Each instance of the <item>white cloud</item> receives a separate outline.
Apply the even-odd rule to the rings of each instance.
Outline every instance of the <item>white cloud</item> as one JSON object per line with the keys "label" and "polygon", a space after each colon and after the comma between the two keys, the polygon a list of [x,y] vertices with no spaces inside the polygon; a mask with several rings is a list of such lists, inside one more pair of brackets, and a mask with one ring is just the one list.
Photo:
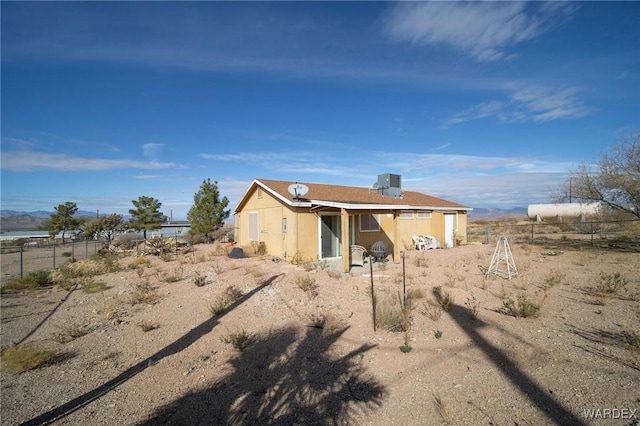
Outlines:
{"label": "white cloud", "polygon": [[157,161],[158,160],[164,146],[163,144],[153,143],[142,144],[143,156],[146,158],[153,161]]}
{"label": "white cloud", "polygon": [[490,117],[495,117],[504,122],[520,122],[529,121],[540,122],[564,119],[571,119],[583,117],[588,115],[594,110],[578,98],[579,90],[574,87],[559,89],[530,85],[530,86],[511,84],[507,86],[508,93],[505,100],[492,100],[480,103],[455,114],[445,122],[445,126],[463,123],[468,121]]}
{"label": "white cloud", "polygon": [[4,151],[0,153],[1,157],[1,168],[7,170],[17,172],[25,172],[45,170],[51,170],[67,172],[86,171],[102,171],[115,169],[130,168],[150,170],[173,168],[186,168],[184,166],[173,163],[162,163],[155,161],[144,162],[124,159],[118,159],[114,160],[108,159],[90,158],[76,157],[64,154],[57,154],[41,153],[29,151]]}
{"label": "white cloud", "polygon": [[470,55],[480,62],[501,60],[508,56],[505,52],[507,48],[540,35],[545,30],[539,18],[527,13],[525,2],[401,2],[393,9],[386,22],[386,29],[389,35],[396,40],[409,42],[422,45],[443,45],[453,47]]}

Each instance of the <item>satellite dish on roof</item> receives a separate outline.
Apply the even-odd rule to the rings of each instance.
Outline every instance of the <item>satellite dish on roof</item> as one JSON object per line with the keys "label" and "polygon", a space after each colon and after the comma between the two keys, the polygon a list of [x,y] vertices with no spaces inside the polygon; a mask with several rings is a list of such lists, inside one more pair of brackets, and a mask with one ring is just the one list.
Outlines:
{"label": "satellite dish on roof", "polygon": [[302,196],[303,196],[307,193],[309,189],[306,185],[299,183],[295,183],[288,186],[288,192],[294,196],[294,198],[298,199]]}

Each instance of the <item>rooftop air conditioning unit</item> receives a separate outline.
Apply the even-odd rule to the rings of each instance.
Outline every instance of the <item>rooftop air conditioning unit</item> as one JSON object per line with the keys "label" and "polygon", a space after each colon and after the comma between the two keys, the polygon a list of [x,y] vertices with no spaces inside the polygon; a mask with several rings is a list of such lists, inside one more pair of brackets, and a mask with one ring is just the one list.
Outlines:
{"label": "rooftop air conditioning unit", "polygon": [[401,181],[401,176],[396,174],[378,174],[377,188],[379,192],[383,195],[398,198],[402,198]]}

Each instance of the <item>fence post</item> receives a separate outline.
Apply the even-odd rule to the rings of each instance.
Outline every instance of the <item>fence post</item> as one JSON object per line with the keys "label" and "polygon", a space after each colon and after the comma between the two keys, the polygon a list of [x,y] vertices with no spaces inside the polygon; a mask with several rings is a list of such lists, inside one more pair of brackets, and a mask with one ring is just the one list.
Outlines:
{"label": "fence post", "polygon": [[485,226],[485,244],[488,245],[489,243],[489,227],[487,226]]}
{"label": "fence post", "polygon": [[23,248],[21,245],[20,250],[20,277],[23,278]]}
{"label": "fence post", "polygon": [[56,244],[54,240],[53,245],[53,269],[57,268],[56,267]]}
{"label": "fence post", "polygon": [[534,226],[535,226],[532,222],[531,227],[531,244],[534,244]]}
{"label": "fence post", "polygon": [[85,239],[85,259],[89,258],[88,257],[88,239]]}
{"label": "fence post", "polygon": [[75,262],[75,239],[72,239],[72,263]]}

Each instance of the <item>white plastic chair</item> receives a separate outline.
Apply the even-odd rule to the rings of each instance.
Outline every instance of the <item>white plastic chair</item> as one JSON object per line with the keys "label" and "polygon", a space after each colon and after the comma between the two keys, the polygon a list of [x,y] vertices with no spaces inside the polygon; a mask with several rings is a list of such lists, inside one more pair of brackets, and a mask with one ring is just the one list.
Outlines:
{"label": "white plastic chair", "polygon": [[424,238],[420,236],[414,235],[412,238],[414,242],[415,248],[419,250],[420,251],[426,250],[426,242]]}

